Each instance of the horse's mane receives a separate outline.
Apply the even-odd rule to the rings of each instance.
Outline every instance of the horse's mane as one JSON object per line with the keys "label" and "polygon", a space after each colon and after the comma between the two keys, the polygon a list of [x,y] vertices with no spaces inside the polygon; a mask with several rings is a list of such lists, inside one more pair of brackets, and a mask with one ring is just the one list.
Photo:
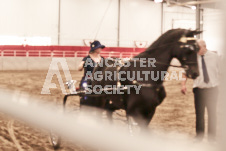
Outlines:
{"label": "horse's mane", "polygon": [[200,31],[194,30],[180,29],[180,28],[178,29],[173,29],[169,30],[162,35],[148,47],[145,51],[145,52],[149,52],[158,47],[162,45],[168,44],[170,43],[177,42],[182,36],[191,37],[192,37],[198,33]]}

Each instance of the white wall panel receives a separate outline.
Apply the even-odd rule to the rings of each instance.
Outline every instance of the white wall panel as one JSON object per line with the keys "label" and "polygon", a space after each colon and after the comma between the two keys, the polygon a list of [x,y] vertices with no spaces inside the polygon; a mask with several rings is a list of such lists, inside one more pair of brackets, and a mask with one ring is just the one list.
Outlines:
{"label": "white wall panel", "polygon": [[175,28],[179,28],[194,29],[196,25],[196,10],[193,10],[189,8],[175,6],[173,7],[167,7],[167,5],[164,5],[164,13],[163,18],[164,16],[163,25],[163,30],[164,32],[170,29]]}
{"label": "white wall panel", "polygon": [[120,23],[121,21],[120,28],[120,46],[126,46],[130,47],[134,46],[134,41],[148,41],[148,44],[152,43],[157,38],[160,36],[161,32],[161,4],[158,4],[151,1],[145,0],[121,0],[121,18]]}
{"label": "white wall panel", "polygon": [[10,0],[4,1],[6,0],[0,0],[0,34],[3,35],[19,35],[21,36],[25,34],[26,30],[25,31],[26,19],[25,15],[26,5],[26,0]]}
{"label": "white wall panel", "polygon": [[[84,45],[83,39],[97,39],[107,46],[117,46],[118,26],[118,0],[61,0],[60,42],[61,45]],[[0,36],[5,35],[26,37],[39,36],[51,37],[53,46],[57,44],[58,36],[58,18],[59,0],[0,0]],[[148,0],[121,0],[120,38],[120,47],[134,47],[134,41],[148,41],[149,45],[161,35],[161,5]],[[163,16],[163,30],[164,32],[170,29],[179,27],[184,28],[194,28],[195,20],[195,10],[182,7],[167,7],[164,3]],[[221,22],[219,14],[216,10],[204,9],[204,36],[211,50],[218,50],[221,29],[217,27]]]}
{"label": "white wall panel", "polygon": [[225,43],[224,39],[222,39],[223,35],[223,27],[224,29],[223,15],[221,10],[213,9],[204,9],[203,18],[203,30],[204,30],[203,34],[203,38],[206,42],[207,44],[207,48],[214,51],[217,51],[222,54],[223,52],[222,48],[224,43]]}
{"label": "white wall panel", "polygon": [[97,39],[108,46],[116,46],[117,42],[118,9],[118,5],[117,0],[62,0],[61,11],[61,44],[66,45],[84,45],[83,39]]}
{"label": "white wall panel", "polygon": [[[60,41],[60,45],[84,45],[83,39],[97,39],[108,46],[117,46],[118,24],[118,0],[61,0],[61,4]],[[49,36],[52,40],[52,44],[57,44],[58,34],[57,36],[58,28],[58,0],[0,0],[1,3],[0,8],[0,35],[34,36]],[[156,4],[153,2],[145,0],[121,0],[121,25],[120,23],[121,31],[120,35],[121,42],[121,46],[127,46],[131,47],[134,46],[133,41],[137,40],[140,41],[147,41],[151,42],[157,38],[160,34],[161,29],[160,28],[161,15],[160,4]]]}
{"label": "white wall panel", "polygon": [[41,36],[51,37],[52,39],[52,43],[55,44],[56,42],[58,23],[58,0],[0,0],[0,35],[20,36],[24,37]]}

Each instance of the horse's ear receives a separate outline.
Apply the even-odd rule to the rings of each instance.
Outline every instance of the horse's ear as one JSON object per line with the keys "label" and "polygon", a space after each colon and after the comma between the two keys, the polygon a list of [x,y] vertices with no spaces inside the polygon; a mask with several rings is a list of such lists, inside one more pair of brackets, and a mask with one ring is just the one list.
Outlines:
{"label": "horse's ear", "polygon": [[194,37],[194,36],[199,34],[203,32],[204,31],[198,30],[193,30],[189,31],[186,35],[186,37]]}
{"label": "horse's ear", "polygon": [[195,35],[197,35],[202,33],[204,31],[199,30],[195,30],[194,36]]}

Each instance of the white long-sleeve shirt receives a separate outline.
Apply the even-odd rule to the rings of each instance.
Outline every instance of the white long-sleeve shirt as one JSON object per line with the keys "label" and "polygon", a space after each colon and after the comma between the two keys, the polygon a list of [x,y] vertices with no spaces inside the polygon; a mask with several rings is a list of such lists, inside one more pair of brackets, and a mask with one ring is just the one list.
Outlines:
{"label": "white long-sleeve shirt", "polygon": [[205,62],[207,70],[209,77],[209,82],[207,83],[204,82],[204,78],[202,68],[202,59],[200,55],[197,56],[198,62],[199,72],[199,76],[195,79],[193,84],[193,88],[197,87],[200,88],[209,88],[214,87],[219,85],[219,69],[220,57],[215,53],[208,50],[205,54],[204,57]]}

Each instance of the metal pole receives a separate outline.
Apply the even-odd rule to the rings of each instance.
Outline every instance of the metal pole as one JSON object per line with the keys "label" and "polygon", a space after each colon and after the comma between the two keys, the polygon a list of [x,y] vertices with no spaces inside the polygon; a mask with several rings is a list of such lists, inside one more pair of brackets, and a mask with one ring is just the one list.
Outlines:
{"label": "metal pole", "polygon": [[163,6],[164,8],[163,3],[161,3],[161,34],[163,34],[163,12],[164,14],[163,10]]}
{"label": "metal pole", "polygon": [[60,45],[60,21],[61,7],[61,0],[59,0],[59,6],[58,11],[59,9],[58,14],[58,45]]}
{"label": "metal pole", "polygon": [[[203,26],[202,27],[201,16],[201,8],[199,3],[197,6],[196,4],[196,29],[200,30],[204,29],[202,28]],[[201,34],[196,36],[198,37],[196,38],[201,38]]]}
{"label": "metal pole", "polygon": [[[203,11],[204,11],[201,7],[200,10],[200,30],[203,31],[203,25],[204,21],[203,16]],[[201,33],[200,36],[201,40],[203,37],[203,33]]]}
{"label": "metal pole", "polygon": [[120,11],[121,5],[120,7],[121,0],[118,0],[118,31],[117,40],[117,44],[118,48],[120,44]]}

